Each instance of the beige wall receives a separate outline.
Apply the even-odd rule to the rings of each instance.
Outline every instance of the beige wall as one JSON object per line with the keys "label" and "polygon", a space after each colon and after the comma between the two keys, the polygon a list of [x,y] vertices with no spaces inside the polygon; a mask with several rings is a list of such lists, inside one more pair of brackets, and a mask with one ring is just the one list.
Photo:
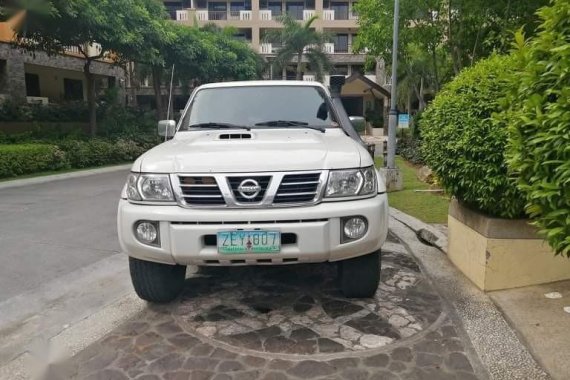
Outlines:
{"label": "beige wall", "polygon": [[[487,291],[512,288],[552,282],[570,279],[570,263],[567,259],[560,256],[556,257],[550,247],[541,239],[535,236],[527,236],[523,238],[501,238],[485,236],[450,214],[448,220],[448,255],[451,261],[474,283],[481,289]],[[498,235],[508,236],[512,231],[493,231]]]}
{"label": "beige wall", "polygon": [[[25,73],[35,74],[39,76],[40,93],[41,97],[45,97],[49,98],[50,102],[58,102],[64,100],[65,93],[64,90],[64,78],[79,80],[83,81],[83,91],[84,101],[86,98],[86,86],[83,72],[70,70],[55,69],[49,67],[29,64],[25,64]],[[105,81],[106,77],[102,76],[95,76],[102,81],[103,87],[106,87],[107,83]]]}
{"label": "beige wall", "polygon": [[[64,99],[64,78],[66,78],[84,81],[84,76],[82,72],[67,70],[59,70],[43,66],[25,64],[25,69],[26,73],[37,74],[39,77],[40,92],[42,97],[48,97],[51,102],[56,102]],[[85,83],[83,84],[84,92],[84,98],[86,97],[85,90]]]}

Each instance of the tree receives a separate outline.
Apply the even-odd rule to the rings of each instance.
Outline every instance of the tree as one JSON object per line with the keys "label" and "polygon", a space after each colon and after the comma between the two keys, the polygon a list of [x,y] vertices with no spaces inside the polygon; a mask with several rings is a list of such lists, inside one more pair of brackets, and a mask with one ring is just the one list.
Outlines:
{"label": "tree", "polygon": [[[400,15],[400,38],[399,61],[409,69],[420,68],[419,72],[405,72],[409,81],[415,80],[415,84],[409,84],[410,88],[419,88],[423,84],[436,92],[464,67],[473,65],[477,60],[490,56],[494,52],[505,52],[508,48],[513,31],[524,25],[528,33],[533,34],[537,24],[536,10],[548,2],[548,0],[521,0],[515,2],[511,0],[424,0],[419,2],[412,0],[401,0]],[[355,7],[359,15],[360,30],[354,46],[355,50],[368,48],[370,56],[383,58],[386,62],[391,61],[394,0],[360,0]]]}
{"label": "tree", "polygon": [[324,52],[324,43],[328,41],[329,37],[324,33],[316,31],[312,25],[318,16],[313,16],[302,25],[290,16],[286,15],[279,20],[284,26],[282,29],[271,32],[267,34],[266,39],[271,42],[279,42],[283,45],[278,51],[274,62],[281,67],[285,67],[295,59],[296,61],[296,79],[301,81],[303,73],[303,56],[305,56],[312,70],[316,72],[318,80],[322,80],[323,73],[331,68],[331,64],[329,58]]}
{"label": "tree", "polygon": [[105,58],[119,62],[130,55],[135,51],[145,49],[145,40],[156,25],[154,17],[146,7],[152,0],[52,0],[54,11],[50,13],[30,11],[28,17],[26,28],[21,29],[17,36],[19,46],[31,50],[42,50],[50,54],[61,54],[71,47],[75,47],[84,61],[83,69],[86,82],[87,101],[89,109],[89,122],[91,135],[96,135],[97,128],[96,111],[96,98],[95,77],[91,70],[93,62]]}

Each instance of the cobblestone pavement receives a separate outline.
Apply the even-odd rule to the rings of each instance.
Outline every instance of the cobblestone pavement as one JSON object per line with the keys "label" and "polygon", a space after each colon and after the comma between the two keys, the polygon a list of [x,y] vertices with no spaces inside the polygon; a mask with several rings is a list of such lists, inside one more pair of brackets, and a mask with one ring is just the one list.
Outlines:
{"label": "cobblestone pavement", "polygon": [[364,379],[476,379],[474,368],[476,359],[467,353],[457,327],[450,318],[446,307],[421,271],[414,259],[394,237],[390,237],[383,250],[381,285],[375,299],[347,300],[341,296],[335,284],[336,267],[332,265],[310,265],[279,267],[208,268],[190,276],[183,297],[169,305],[149,306],[143,313],[66,362],[51,368],[50,379],[58,378],[167,380],[196,379]]}

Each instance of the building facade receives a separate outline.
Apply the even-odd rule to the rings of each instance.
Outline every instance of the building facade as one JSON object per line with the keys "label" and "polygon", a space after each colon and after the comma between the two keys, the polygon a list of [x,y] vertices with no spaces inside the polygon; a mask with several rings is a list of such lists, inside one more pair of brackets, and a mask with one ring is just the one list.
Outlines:
{"label": "building facade", "polygon": [[[282,27],[278,20],[280,16],[287,14],[299,21],[305,21],[314,16],[319,17],[313,24],[316,30],[326,32],[331,38],[330,42],[325,44],[325,51],[329,56],[334,66],[332,74],[340,74],[349,76],[357,72],[365,75],[370,79],[382,85],[385,83],[384,75],[373,70],[365,72],[364,65],[366,58],[365,52],[354,54],[352,47],[358,33],[358,16],[353,8],[357,1],[349,0],[276,0],[244,0],[240,1],[198,0],[180,0],[178,1],[164,1],[165,6],[172,19],[182,24],[202,26],[209,23],[213,23],[221,27],[230,26],[236,29],[236,37],[250,44],[252,48],[268,60],[274,57],[280,46],[264,39],[268,32]],[[295,77],[292,71],[282,73],[267,73],[274,79]],[[305,72],[304,80],[314,80],[314,75],[310,72]]]}
{"label": "building facade", "polygon": [[[283,27],[278,18],[286,14],[301,22],[306,21],[315,16],[314,29],[325,32],[332,38],[324,47],[333,65],[333,70],[327,74],[344,75],[351,80],[350,90],[342,91],[348,114],[361,116],[371,109],[382,112],[387,105],[386,96],[370,88],[371,83],[383,86],[386,82],[384,66],[381,62],[371,71],[365,71],[366,52],[354,53],[352,47],[359,31],[358,16],[354,8],[356,0],[178,0],[166,0],[164,4],[171,18],[176,22],[190,26],[202,26],[211,23],[223,28],[229,26],[236,29],[235,37],[247,43],[270,63],[281,46],[268,41],[265,37],[269,32]],[[285,70],[276,73],[271,70],[266,74],[266,79],[295,79],[294,68],[290,71]],[[304,71],[303,80],[310,81],[315,80],[315,73]],[[329,75],[325,75],[324,81],[327,85]]]}
{"label": "building facade", "polygon": [[[8,20],[0,23],[0,100],[12,100],[17,102],[40,103],[45,104],[87,100],[86,85],[83,70],[84,62],[77,48],[70,47],[64,54],[50,56],[42,52],[31,53],[16,49],[12,45],[16,29],[25,17],[25,13],[21,12]],[[123,87],[125,76],[123,70],[115,65],[111,61],[103,59],[93,62],[91,69],[96,78],[96,87],[100,93],[110,86]],[[92,56],[98,54],[99,46],[88,46],[87,50],[93,50]]]}

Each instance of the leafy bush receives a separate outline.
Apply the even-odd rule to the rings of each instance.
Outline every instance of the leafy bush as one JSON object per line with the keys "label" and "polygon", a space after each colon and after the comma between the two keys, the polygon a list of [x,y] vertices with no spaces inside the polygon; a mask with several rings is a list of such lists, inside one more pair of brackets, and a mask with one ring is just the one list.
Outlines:
{"label": "leafy bush", "polygon": [[72,168],[82,168],[100,166],[131,161],[135,159],[143,153],[149,148],[147,145],[138,143],[130,140],[119,140],[115,142],[97,139],[87,141],[73,140],[63,141],[58,145],[64,153]]}
{"label": "leafy bush", "polygon": [[139,156],[156,144],[150,143],[143,143],[124,139],[120,139],[115,141],[98,139],[88,141],[76,140],[59,141],[58,145],[36,143],[0,145],[0,178],[11,177],[19,175],[70,168],[84,168],[123,163],[135,160]]}
{"label": "leafy bush", "polygon": [[15,145],[0,145],[0,178],[10,177],[44,171],[64,169],[69,167],[69,163],[66,158],[64,153],[56,145],[40,144],[19,144]]}
{"label": "leafy bush", "polygon": [[85,102],[71,102],[60,104],[50,104],[46,105],[38,104],[21,104],[7,101],[0,104],[0,121],[14,121],[27,122],[31,121],[52,122],[88,122],[88,110]]}
{"label": "leafy bush", "polygon": [[500,111],[500,101],[508,89],[508,75],[513,65],[512,57],[493,56],[463,71],[439,93],[433,102],[423,114],[420,123],[421,133],[423,140],[422,153],[427,163],[435,173],[445,190],[467,206],[492,216],[515,218],[524,215],[524,197],[509,174],[506,161],[505,152],[507,141],[507,129],[504,123],[493,121],[491,117],[493,113]]}
{"label": "leafy bush", "polygon": [[412,136],[405,136],[398,141],[398,147],[399,155],[407,161],[412,163],[416,165],[424,165],[425,161],[422,154],[421,147],[422,142],[419,138]]}
{"label": "leafy bush", "polygon": [[541,9],[538,16],[544,21],[536,38],[527,45],[521,33],[517,35],[518,50],[515,54],[521,72],[512,80],[513,95],[509,100],[511,111],[506,113],[505,118],[509,123],[509,136],[510,142],[508,152],[509,163],[519,176],[519,186],[528,196],[527,210],[556,253],[570,257],[570,9],[570,1],[554,1],[552,6]]}

